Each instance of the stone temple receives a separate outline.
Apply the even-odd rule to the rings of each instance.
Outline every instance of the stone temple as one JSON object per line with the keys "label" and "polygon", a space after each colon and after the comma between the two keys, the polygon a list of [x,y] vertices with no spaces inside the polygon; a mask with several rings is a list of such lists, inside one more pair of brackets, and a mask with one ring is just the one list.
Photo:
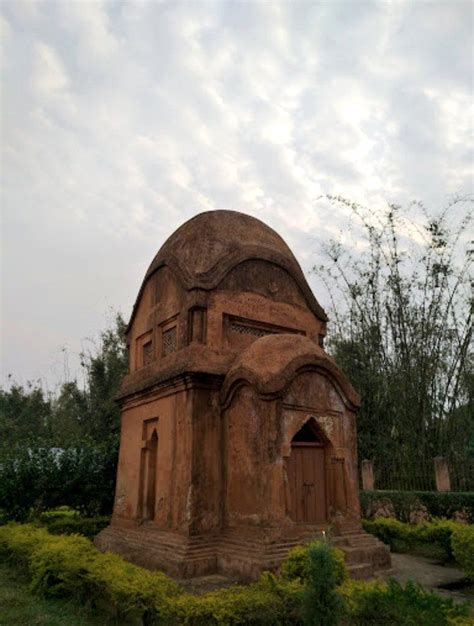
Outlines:
{"label": "stone temple", "polygon": [[292,546],[326,534],[345,551],[351,574],[362,579],[391,564],[387,547],[362,531],[360,521],[356,435],[356,413],[360,399],[332,358],[322,349],[328,317],[315,298],[296,259],[280,235],[257,219],[234,211],[211,211],[195,216],[173,233],[156,255],[143,280],[128,327],[129,365],[118,399],[122,408],[121,439],[114,509],[111,524],[95,538],[99,549],[115,551],[134,563],[184,578],[216,573],[252,580],[264,569],[275,570]]}

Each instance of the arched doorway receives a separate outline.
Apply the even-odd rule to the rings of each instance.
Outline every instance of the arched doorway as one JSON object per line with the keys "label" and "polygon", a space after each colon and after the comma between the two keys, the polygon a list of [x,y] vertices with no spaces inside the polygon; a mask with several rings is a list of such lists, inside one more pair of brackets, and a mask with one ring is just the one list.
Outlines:
{"label": "arched doorway", "polygon": [[327,521],[326,482],[324,443],[318,434],[316,426],[312,420],[305,423],[301,429],[294,436],[291,443],[291,453],[288,463],[288,481],[290,493],[290,516],[295,522],[309,524]]}

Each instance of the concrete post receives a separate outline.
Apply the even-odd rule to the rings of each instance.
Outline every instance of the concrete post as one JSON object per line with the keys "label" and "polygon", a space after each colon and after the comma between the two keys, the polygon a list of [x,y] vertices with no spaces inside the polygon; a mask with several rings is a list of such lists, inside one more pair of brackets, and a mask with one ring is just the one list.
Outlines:
{"label": "concrete post", "polygon": [[362,485],[363,490],[367,490],[371,491],[374,490],[374,482],[373,465],[372,461],[368,460],[363,460],[361,463]]}
{"label": "concrete post", "polygon": [[434,463],[436,487],[438,492],[442,492],[451,491],[450,479],[448,463],[446,458],[442,457],[436,457],[433,459]]}

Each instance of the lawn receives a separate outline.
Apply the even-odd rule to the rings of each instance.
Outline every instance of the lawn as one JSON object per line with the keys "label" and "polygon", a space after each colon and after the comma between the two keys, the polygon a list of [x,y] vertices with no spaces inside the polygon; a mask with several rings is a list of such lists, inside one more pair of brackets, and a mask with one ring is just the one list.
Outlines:
{"label": "lawn", "polygon": [[27,579],[20,574],[17,569],[0,562],[0,626],[69,626],[96,626],[104,624],[104,620],[93,617],[87,609],[67,600],[44,600],[34,595],[29,591]]}

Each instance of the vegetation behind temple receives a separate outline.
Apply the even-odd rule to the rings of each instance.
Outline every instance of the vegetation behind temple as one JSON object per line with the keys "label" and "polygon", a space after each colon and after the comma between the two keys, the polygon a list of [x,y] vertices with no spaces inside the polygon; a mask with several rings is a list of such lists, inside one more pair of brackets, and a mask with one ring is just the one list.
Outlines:
{"label": "vegetation behind temple", "polygon": [[82,388],[76,380],[63,383],[56,396],[46,394],[39,385],[30,384],[26,387],[13,383],[9,390],[0,390],[0,516],[22,520],[35,513],[60,505],[68,505],[89,515],[110,513],[113,504],[120,426],[120,410],[114,399],[127,368],[127,353],[124,333],[126,324],[118,314],[113,326],[102,332],[99,345],[92,351],[82,354],[81,363],[85,374]]}
{"label": "vegetation behind temple", "polygon": [[[352,224],[344,232],[345,242],[351,231],[355,235],[351,246],[332,241],[326,248],[327,262],[314,270],[326,285],[332,301],[327,347],[362,397],[362,405],[357,419],[359,458],[374,460],[376,474],[389,464],[392,475],[398,475],[405,469],[420,473],[423,461],[432,476],[432,459],[437,456],[448,457],[452,467],[462,469],[465,459],[474,458],[474,361],[472,349],[473,307],[471,264],[474,250],[466,235],[472,225],[470,210],[472,198],[453,198],[439,215],[430,214],[420,203],[415,206],[415,215],[397,205],[389,204],[385,212],[369,210],[339,197],[330,199],[350,212]],[[423,224],[415,219],[424,214]],[[393,484],[390,488],[404,488]]]}

